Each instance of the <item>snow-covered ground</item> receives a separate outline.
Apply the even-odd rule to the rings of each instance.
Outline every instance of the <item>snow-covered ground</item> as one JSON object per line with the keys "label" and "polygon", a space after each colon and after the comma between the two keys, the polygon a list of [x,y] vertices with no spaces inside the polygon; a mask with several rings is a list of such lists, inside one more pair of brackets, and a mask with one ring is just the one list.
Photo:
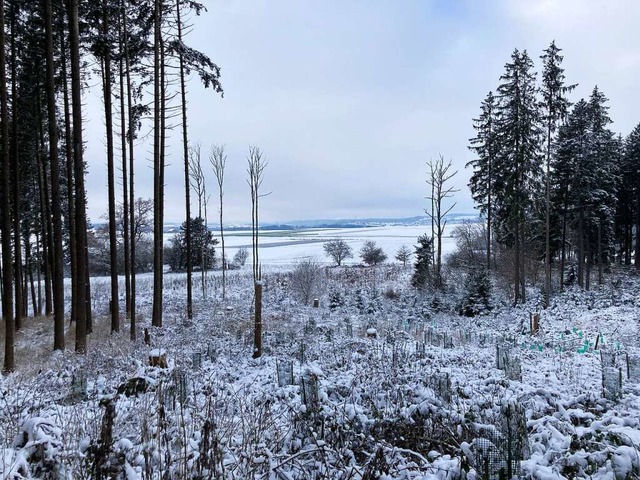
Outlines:
{"label": "snow-covered ground", "polygon": [[[515,309],[498,302],[493,313],[472,319],[451,314],[462,287],[460,279],[450,278],[447,295],[418,294],[408,286],[410,270],[394,265],[370,269],[354,267],[321,269],[314,294],[320,301],[320,308],[302,305],[288,268],[276,262],[264,275],[264,356],[253,360],[252,281],[246,269],[230,272],[226,299],[222,301],[220,272],[208,274],[206,296],[202,297],[199,274],[195,279],[195,318],[189,322],[184,315],[185,275],[170,274],[165,277],[164,328],[150,328],[151,276],[139,277],[139,328],[149,328],[151,345],[129,341],[128,325],[117,335],[108,335],[108,282],[95,281],[93,287],[96,324],[86,357],[49,353],[51,338],[43,323],[17,336],[18,349],[40,347],[40,356],[19,356],[19,371],[0,380],[0,473],[3,478],[101,478],[348,479],[498,479],[500,467],[507,473],[507,451],[522,459],[511,472],[539,480],[580,478],[603,480],[640,478],[640,371],[627,371],[627,357],[640,363],[640,277],[618,271],[592,293],[571,289],[555,297],[551,308],[541,312],[540,333],[531,336],[528,323],[539,301],[532,289],[530,302]],[[622,385],[620,398],[604,398],[603,373],[621,375]],[[372,229],[343,232],[350,240],[359,241]],[[390,239],[410,245],[409,236],[388,234]],[[602,364],[601,351],[614,355]]]}
{"label": "snow-covered ground", "polygon": [[[365,241],[372,240],[381,247],[391,262],[400,247],[407,246],[412,251],[418,237],[430,231],[430,227],[418,226],[381,226],[379,227],[330,229],[315,228],[300,230],[272,231],[261,231],[260,242],[260,261],[265,265],[290,265],[301,259],[308,258],[313,258],[318,262],[330,264],[330,259],[325,255],[323,244],[328,241],[338,239],[344,240],[352,249],[355,258],[346,260],[345,264],[361,263],[358,253]],[[230,231],[225,234],[225,248],[229,247],[228,257],[232,258],[238,248],[245,247],[251,250],[251,242],[250,231]],[[451,235],[451,229],[447,227],[443,240],[443,254],[451,253],[455,248],[455,243]],[[214,231],[214,237],[219,239],[219,231]]]}

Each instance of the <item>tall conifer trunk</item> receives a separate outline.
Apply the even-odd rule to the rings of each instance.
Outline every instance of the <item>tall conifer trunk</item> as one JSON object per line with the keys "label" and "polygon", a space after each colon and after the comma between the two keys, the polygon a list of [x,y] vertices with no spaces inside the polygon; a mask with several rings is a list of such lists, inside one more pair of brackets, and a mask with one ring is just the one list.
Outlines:
{"label": "tall conifer trunk", "polygon": [[89,328],[89,311],[88,294],[90,290],[88,273],[87,244],[86,195],[85,197],[82,131],[82,112],[79,35],[78,0],[68,0],[68,6],[72,93],[73,117],[73,142],[75,197],[75,212],[76,259],[78,283],[77,293],[76,330],[76,341],[75,350],[79,353],[87,353],[87,332]]}
{"label": "tall conifer trunk", "polygon": [[3,290],[2,301],[2,313],[5,324],[5,350],[3,372],[11,372],[15,369],[14,346],[14,329],[12,284],[13,270],[12,266],[11,223],[11,202],[10,197],[11,183],[9,150],[8,105],[6,77],[4,20],[4,0],[0,0],[0,40],[0,108],[1,142],[0,150],[1,174],[0,201],[2,205],[2,258],[3,262],[2,281]]}
{"label": "tall conifer trunk", "polygon": [[11,17],[10,21],[11,35],[11,64],[12,116],[11,150],[12,178],[12,194],[15,259],[14,265],[15,309],[15,327],[17,331],[22,328],[22,319],[26,314],[26,305],[23,299],[23,286],[22,282],[23,270],[21,245],[20,222],[20,169],[18,157],[18,114],[17,99],[18,97],[16,80],[17,76],[16,59],[16,31],[15,27],[17,14],[16,9],[16,2],[11,2]]}
{"label": "tall conifer trunk", "polygon": [[163,99],[164,82],[162,78],[164,71],[161,67],[162,59],[162,37],[161,28],[162,6],[161,0],[155,0],[154,5],[154,148],[154,274],[153,300],[152,315],[152,326],[162,327],[162,300],[163,278],[163,227],[164,187],[163,183],[164,171],[164,165],[163,148],[164,136],[162,132],[164,111]]}
{"label": "tall conifer trunk", "polygon": [[56,116],[55,82],[54,67],[53,40],[52,0],[44,0],[44,9],[46,64],[46,85],[48,116],[48,127],[50,158],[51,182],[51,207],[53,234],[53,291],[54,335],[54,350],[61,350],[65,349],[64,326],[64,285],[63,256],[60,179],[58,152],[58,132]]}
{"label": "tall conifer trunk", "polygon": [[[183,151],[184,171],[185,193],[186,228],[185,227],[186,253],[187,287],[187,318],[191,320],[193,316],[192,283],[192,256],[191,251],[192,247],[191,228],[190,205],[189,159],[188,130],[187,119],[185,69],[183,54],[179,50],[179,67],[182,121]],[[180,5],[180,0],[176,0],[176,10],[178,41],[182,44],[182,27]],[[201,266],[204,272],[205,268],[204,262]]]}
{"label": "tall conifer trunk", "polygon": [[[119,38],[119,86],[120,108],[120,115],[121,159],[123,198],[122,218],[124,257],[125,281],[125,310],[126,314],[130,319],[131,311],[131,265],[130,250],[129,227],[129,209],[127,163],[127,146],[126,133],[127,125],[125,105],[125,86],[123,41],[123,20],[121,17],[118,22]],[[124,5],[122,5],[122,17],[125,17]]]}
{"label": "tall conifer trunk", "polygon": [[[117,236],[115,194],[114,140],[113,135],[112,77],[111,66],[111,44],[104,43],[102,55],[103,65],[103,92],[105,112],[106,141],[107,145],[107,175],[108,191],[110,262],[111,294],[110,306],[111,320],[111,333],[118,332],[120,328],[119,309],[118,279]],[[109,6],[107,0],[103,0],[102,7],[102,33],[105,38],[109,36]]]}

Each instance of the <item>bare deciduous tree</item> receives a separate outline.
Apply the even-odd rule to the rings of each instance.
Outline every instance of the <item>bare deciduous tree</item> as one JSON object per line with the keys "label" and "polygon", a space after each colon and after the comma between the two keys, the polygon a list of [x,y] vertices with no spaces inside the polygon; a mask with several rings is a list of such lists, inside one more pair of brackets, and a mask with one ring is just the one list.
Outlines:
{"label": "bare deciduous tree", "polygon": [[[206,192],[206,184],[204,172],[202,168],[201,157],[201,145],[197,142],[190,150],[189,166],[191,181],[191,186],[194,190],[198,199],[198,218],[202,218],[206,229],[208,230],[207,211],[207,206],[209,199]],[[201,281],[203,298],[206,298],[207,274],[207,269],[201,268]],[[205,244],[201,244],[201,257],[200,264],[205,266],[205,261],[206,251]]]}
{"label": "bare deciduous tree", "polygon": [[291,287],[299,299],[302,304],[307,305],[317,296],[322,280],[322,270],[320,264],[312,258],[307,258],[297,262],[294,267],[291,273]]}
{"label": "bare deciduous tree", "polygon": [[258,251],[259,237],[258,233],[259,227],[259,199],[269,194],[260,195],[259,190],[263,181],[264,170],[268,163],[264,158],[260,148],[256,146],[249,146],[248,166],[247,169],[248,177],[247,181],[250,187],[252,210],[252,249],[253,271],[254,281],[261,279]]}
{"label": "bare deciduous tree", "polygon": [[262,321],[261,317],[262,307],[262,291],[261,272],[258,255],[258,245],[259,237],[258,233],[259,219],[259,200],[261,196],[259,192],[263,179],[264,170],[267,164],[263,158],[262,153],[257,146],[250,146],[249,151],[247,172],[249,177],[247,181],[250,187],[252,208],[252,248],[253,254],[252,259],[255,299],[254,322],[254,348],[253,357],[256,358],[260,357],[262,353]]}
{"label": "bare deciduous tree", "polygon": [[222,298],[226,298],[226,278],[227,262],[225,250],[225,246],[223,220],[223,213],[224,175],[227,158],[224,145],[213,145],[209,157],[219,189],[219,217],[221,244],[222,256]]}
{"label": "bare deciduous tree", "polygon": [[446,215],[456,206],[455,202],[447,208],[443,204],[446,199],[452,197],[458,190],[446,184],[457,174],[457,171],[450,172],[452,161],[445,162],[444,158],[441,154],[437,160],[431,160],[427,163],[428,169],[428,176],[427,183],[431,189],[431,194],[427,198],[431,203],[431,210],[425,210],[431,221],[432,225],[432,239],[435,244],[435,285],[436,289],[440,289],[443,285],[441,272],[442,262],[442,239],[447,222]]}

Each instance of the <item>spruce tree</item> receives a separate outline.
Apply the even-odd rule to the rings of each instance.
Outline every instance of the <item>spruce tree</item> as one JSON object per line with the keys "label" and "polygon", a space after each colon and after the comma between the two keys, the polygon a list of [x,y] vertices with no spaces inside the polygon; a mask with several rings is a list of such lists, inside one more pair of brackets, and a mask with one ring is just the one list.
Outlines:
{"label": "spruce tree", "polygon": [[546,166],[545,199],[545,290],[544,305],[548,307],[551,290],[551,176],[550,167],[553,139],[559,123],[565,119],[568,113],[570,103],[566,96],[577,85],[565,85],[565,79],[564,70],[561,65],[563,58],[560,54],[561,50],[557,47],[554,40],[541,57],[543,61],[542,86],[541,90],[542,100],[543,119],[545,126],[545,162]]}
{"label": "spruce tree", "polygon": [[418,237],[418,244],[415,248],[415,254],[414,273],[411,279],[411,285],[418,290],[425,290],[433,279],[432,270],[433,248],[433,239],[428,235],[426,234]]}
{"label": "spruce tree", "polygon": [[497,115],[496,100],[491,90],[481,105],[481,113],[479,117],[473,120],[477,136],[471,139],[469,149],[475,152],[477,158],[469,162],[466,166],[473,168],[473,173],[469,181],[469,185],[473,198],[481,212],[486,217],[486,234],[487,269],[491,269],[491,228],[493,220],[493,199],[494,193],[493,170],[498,151],[499,143],[496,134]]}
{"label": "spruce tree", "polygon": [[633,230],[633,225],[635,222],[635,269],[640,271],[640,124],[638,124],[625,140],[624,169],[622,176],[623,184],[629,193],[629,201],[628,206],[632,208],[630,214],[631,218],[629,231]]}
{"label": "spruce tree", "polygon": [[516,48],[511,57],[511,62],[506,64],[504,74],[500,77],[501,83],[498,88],[498,121],[496,131],[500,144],[495,164],[495,220],[499,241],[514,250],[514,303],[525,302],[525,280],[524,263],[525,225],[532,212],[534,197],[542,179],[541,164],[540,143],[542,133],[540,112],[537,97],[536,75],[533,69],[533,63],[526,51],[521,53]]}

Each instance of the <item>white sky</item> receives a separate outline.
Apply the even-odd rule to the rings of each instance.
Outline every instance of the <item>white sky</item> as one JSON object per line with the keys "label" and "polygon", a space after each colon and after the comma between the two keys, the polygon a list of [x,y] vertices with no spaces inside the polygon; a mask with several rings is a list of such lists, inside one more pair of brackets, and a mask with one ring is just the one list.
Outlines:
{"label": "white sky", "polygon": [[[209,55],[222,69],[223,99],[200,86],[196,77],[189,84],[190,141],[201,143],[210,196],[209,219],[213,223],[218,215],[216,182],[207,159],[211,143],[226,144],[228,155],[225,190],[225,222],[247,222],[250,218],[250,200],[246,177],[246,158],[249,144],[259,145],[268,161],[262,192],[272,192],[261,204],[261,222],[327,218],[399,217],[421,215],[426,205],[426,162],[440,154],[453,161],[457,174],[456,212],[473,212],[473,204],[466,185],[471,172],[463,168],[472,157],[466,146],[473,135],[472,121],[489,89],[493,91],[514,48],[527,49],[540,71],[540,55],[553,39],[564,52],[567,81],[580,84],[571,100],[588,96],[596,83],[609,99],[614,131],[627,135],[640,120],[640,44],[637,30],[640,23],[640,0],[320,0],[205,0],[208,11],[198,18],[188,43]],[[107,210],[106,175],[100,90],[96,87],[84,95],[87,106],[85,139],[87,143],[89,215],[95,222]],[[180,131],[175,130],[169,143],[165,220],[182,221],[185,216]],[[141,143],[137,149],[136,196],[152,197],[151,143]]]}

